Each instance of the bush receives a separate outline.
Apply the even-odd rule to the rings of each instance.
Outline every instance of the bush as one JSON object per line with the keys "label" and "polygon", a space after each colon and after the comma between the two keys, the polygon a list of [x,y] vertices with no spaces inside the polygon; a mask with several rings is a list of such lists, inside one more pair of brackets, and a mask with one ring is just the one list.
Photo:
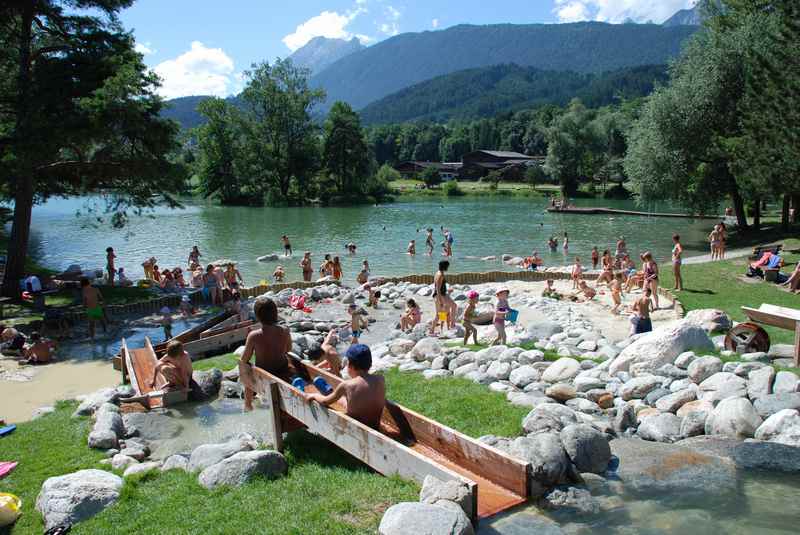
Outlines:
{"label": "bush", "polygon": [[441,183],[441,176],[437,168],[431,167],[426,167],[423,171],[419,176],[420,180],[424,182],[427,187],[432,187],[437,185]]}
{"label": "bush", "polygon": [[625,188],[620,183],[605,191],[604,198],[609,199],[613,199],[626,200],[631,198],[631,192]]}
{"label": "bush", "polygon": [[446,196],[462,196],[466,193],[459,187],[457,180],[453,180],[444,184],[443,191]]}
{"label": "bush", "polygon": [[387,183],[402,179],[401,174],[394,168],[387,164],[383,164],[378,170],[377,174],[377,178],[380,182]]}

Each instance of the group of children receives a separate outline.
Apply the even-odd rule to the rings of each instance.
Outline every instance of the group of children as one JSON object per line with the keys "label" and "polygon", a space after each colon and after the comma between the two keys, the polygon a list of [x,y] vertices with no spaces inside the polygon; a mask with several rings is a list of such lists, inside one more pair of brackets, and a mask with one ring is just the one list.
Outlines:
{"label": "group of children", "polygon": [[56,347],[56,342],[43,337],[37,332],[32,332],[28,338],[16,329],[12,327],[6,327],[0,326],[0,338],[3,340],[0,343],[0,351],[5,355],[17,355],[21,356],[26,364],[46,364],[50,362],[54,356]]}

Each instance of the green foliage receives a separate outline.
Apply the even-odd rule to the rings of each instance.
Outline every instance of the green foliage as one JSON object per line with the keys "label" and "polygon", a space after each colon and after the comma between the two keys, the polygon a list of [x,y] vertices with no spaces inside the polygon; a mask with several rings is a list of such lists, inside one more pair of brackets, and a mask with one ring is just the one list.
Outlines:
{"label": "green foliage", "polygon": [[379,181],[387,184],[402,179],[402,175],[394,168],[387,164],[383,164],[378,170],[376,176]]}
{"label": "green foliage", "polygon": [[5,2],[0,9],[0,71],[4,74],[0,79],[0,194],[13,199],[15,208],[4,287],[5,292],[12,295],[17,291],[17,280],[23,275],[33,203],[55,195],[77,195],[106,191],[106,208],[113,226],[124,226],[130,210],[136,212],[160,204],[177,205],[172,195],[182,190],[186,175],[176,157],[178,125],[160,117],[163,104],[156,91],[158,78],[146,69],[141,55],[134,51],[133,37],[121,29],[116,14],[131,4],[131,0],[43,0],[36,2]]}
{"label": "green foliage", "polygon": [[452,180],[445,183],[442,189],[446,196],[451,197],[463,196],[465,193],[459,186],[458,182],[456,180]]}
{"label": "green foliage", "polygon": [[[242,141],[239,131],[241,127],[239,111],[223,99],[213,98],[201,102],[197,109],[206,119],[206,123],[198,128],[196,134],[198,156],[195,163],[195,169],[200,182],[202,192],[206,197],[217,196],[223,204],[236,204],[242,202],[245,179],[241,178],[237,163],[241,161]],[[261,197],[256,193],[250,197],[250,201],[258,201]]]}
{"label": "green foliage", "polygon": [[[360,197],[366,194],[370,182],[374,187],[378,182],[364,180],[370,170],[371,161],[366,141],[361,126],[359,117],[348,104],[341,102],[336,102],[330,111],[324,127],[323,156],[323,164],[326,174],[332,181],[333,191],[327,191],[322,194],[322,198],[328,198],[331,194],[344,197]],[[380,190],[385,189],[385,185],[381,184],[376,189]]]}
{"label": "green foliage", "polygon": [[526,170],[524,176],[525,180],[531,187],[535,189],[536,185],[546,182],[547,176],[541,166],[537,165],[530,165]]}
{"label": "green foliage", "polygon": [[438,169],[434,167],[427,167],[420,173],[419,178],[428,188],[433,187],[440,184],[442,181],[440,173]]}
{"label": "green foliage", "polygon": [[495,190],[502,179],[502,173],[496,170],[490,172],[483,180],[491,184]]}
{"label": "green foliage", "polygon": [[546,170],[561,186],[562,194],[566,197],[575,196],[581,176],[586,176],[592,155],[591,149],[596,146],[596,139],[590,125],[592,118],[592,113],[577,99],[571,102],[565,113],[556,118],[547,131],[548,148],[545,166]]}
{"label": "green foliage", "polygon": [[601,74],[584,74],[568,71],[543,71],[536,68],[505,64],[459,71],[419,83],[371,103],[359,112],[365,124],[374,124],[413,121],[428,121],[439,122],[490,117],[523,109],[535,108],[548,104],[564,106],[573,98],[579,98],[592,108],[612,104],[620,99],[643,97],[651,92],[655,83],[667,80],[666,65],[632,67]]}

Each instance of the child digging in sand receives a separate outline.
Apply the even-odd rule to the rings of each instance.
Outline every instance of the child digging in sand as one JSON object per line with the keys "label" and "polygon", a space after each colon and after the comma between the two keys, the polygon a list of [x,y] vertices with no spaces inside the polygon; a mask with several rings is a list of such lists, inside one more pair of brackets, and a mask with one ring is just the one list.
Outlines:
{"label": "child digging in sand", "polygon": [[509,310],[509,306],[508,299],[510,292],[508,288],[502,287],[496,293],[497,301],[494,314],[494,319],[493,323],[497,333],[497,336],[491,345],[505,345],[507,337],[506,335],[505,326],[506,316]]}
{"label": "child digging in sand", "polygon": [[334,403],[341,398],[345,397],[345,414],[374,429],[379,429],[381,416],[385,405],[385,384],[383,376],[370,374],[372,359],[369,347],[363,344],[354,344],[346,352],[348,375],[352,378],[342,382],[327,396],[318,393],[308,394],[307,399],[328,406]]}
{"label": "child digging in sand", "polygon": [[546,297],[554,299],[559,300],[563,297],[554,287],[554,282],[551,278],[546,281],[546,286],[542,293],[542,297]]}
{"label": "child digging in sand", "polygon": [[422,314],[418,305],[414,299],[408,299],[406,303],[406,308],[405,312],[401,317],[400,323],[402,332],[413,329],[416,325],[420,323]]}
{"label": "child digging in sand", "polygon": [[472,290],[467,293],[468,303],[463,315],[462,325],[465,331],[463,343],[467,345],[470,334],[473,338],[474,344],[478,345],[477,330],[472,323],[475,316],[475,312],[479,296],[478,291]]}

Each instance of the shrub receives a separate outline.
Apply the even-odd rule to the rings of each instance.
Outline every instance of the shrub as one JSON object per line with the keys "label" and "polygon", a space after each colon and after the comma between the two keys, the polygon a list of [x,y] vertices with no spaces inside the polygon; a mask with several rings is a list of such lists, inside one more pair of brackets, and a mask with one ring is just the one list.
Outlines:
{"label": "shrub", "polygon": [[459,187],[457,180],[453,180],[444,184],[443,191],[446,196],[462,196],[466,193]]}

